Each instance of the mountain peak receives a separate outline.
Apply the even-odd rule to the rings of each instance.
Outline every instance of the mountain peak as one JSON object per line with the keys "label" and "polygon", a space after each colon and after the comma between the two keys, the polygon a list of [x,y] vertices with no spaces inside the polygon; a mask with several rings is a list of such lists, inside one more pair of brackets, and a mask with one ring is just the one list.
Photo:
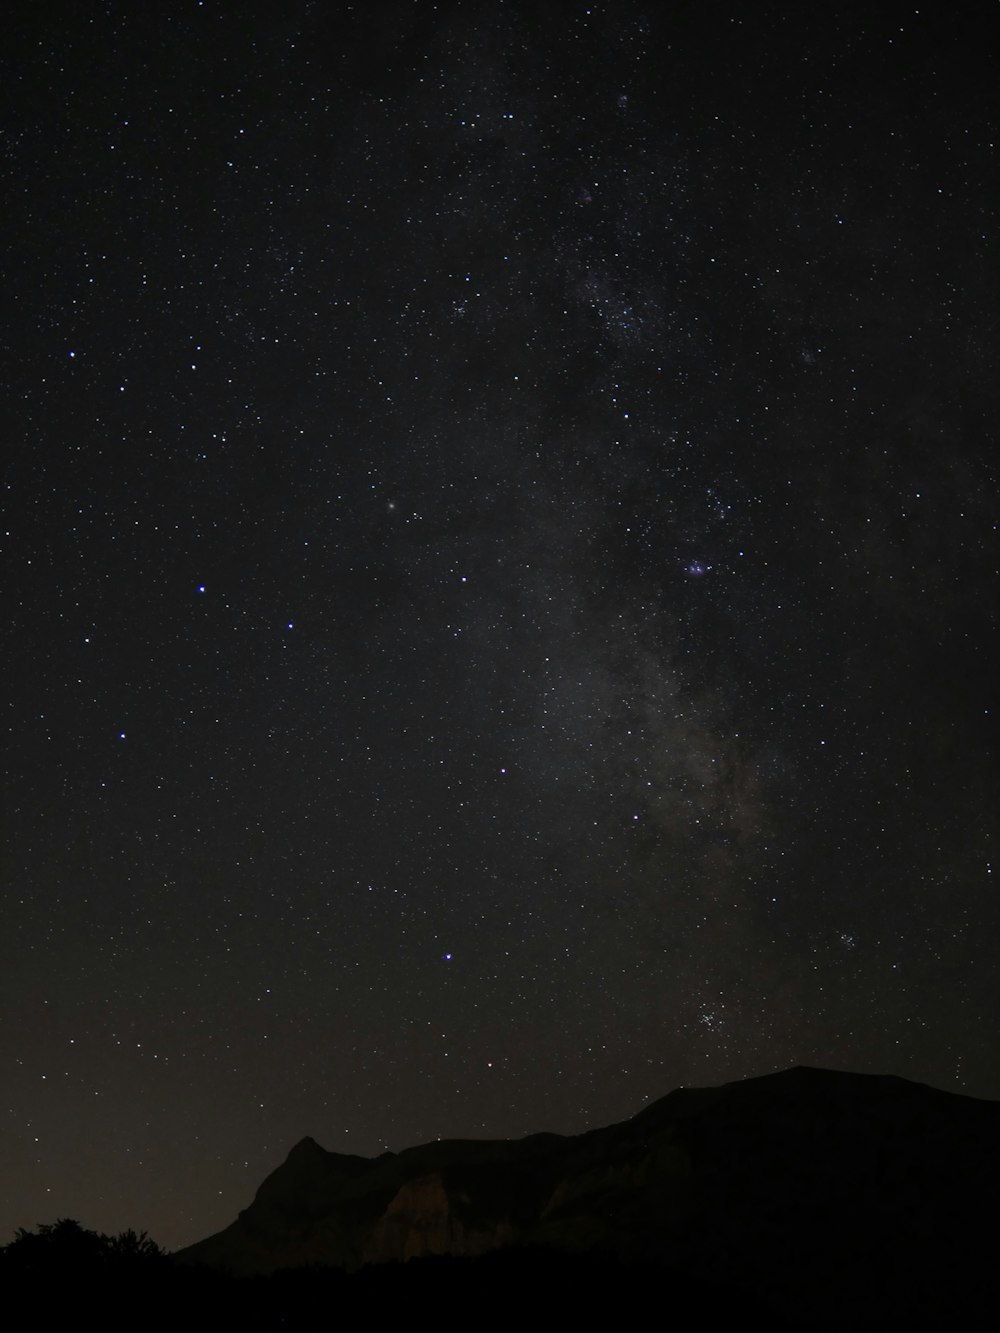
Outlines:
{"label": "mountain peak", "polygon": [[310,1153],[315,1152],[325,1153],[326,1148],[320,1148],[312,1134],[308,1134],[305,1137],[300,1139],[292,1150],[293,1153],[306,1152]]}
{"label": "mountain peak", "polygon": [[295,1144],[290,1151],[286,1160],[296,1160],[309,1157],[326,1156],[326,1151],[312,1137],[307,1135]]}

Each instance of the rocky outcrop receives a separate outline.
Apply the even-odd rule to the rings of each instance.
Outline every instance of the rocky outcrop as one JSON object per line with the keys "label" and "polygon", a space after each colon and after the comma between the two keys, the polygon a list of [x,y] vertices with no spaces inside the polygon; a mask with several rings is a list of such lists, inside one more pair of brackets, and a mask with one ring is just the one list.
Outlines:
{"label": "rocky outcrop", "polygon": [[478,1227],[464,1219],[462,1209],[470,1203],[469,1195],[460,1192],[450,1197],[439,1173],[406,1183],[400,1188],[370,1233],[365,1248],[365,1259],[370,1262],[401,1260],[436,1255],[478,1256],[513,1242],[517,1237],[509,1224],[499,1218],[492,1226]]}

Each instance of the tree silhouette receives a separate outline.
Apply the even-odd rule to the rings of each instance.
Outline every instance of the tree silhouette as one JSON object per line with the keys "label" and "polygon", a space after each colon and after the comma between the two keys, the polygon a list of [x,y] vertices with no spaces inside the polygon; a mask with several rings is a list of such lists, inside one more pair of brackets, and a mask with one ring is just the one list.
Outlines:
{"label": "tree silhouette", "polygon": [[104,1256],[106,1238],[95,1232],[87,1230],[75,1219],[62,1218],[51,1224],[40,1224],[35,1232],[20,1228],[4,1251],[5,1269],[8,1273],[21,1271],[80,1273],[100,1266]]}
{"label": "tree silhouette", "polygon": [[156,1261],[166,1257],[165,1253],[145,1231],[137,1232],[130,1228],[112,1237],[104,1237],[107,1255],[113,1262],[141,1262]]}

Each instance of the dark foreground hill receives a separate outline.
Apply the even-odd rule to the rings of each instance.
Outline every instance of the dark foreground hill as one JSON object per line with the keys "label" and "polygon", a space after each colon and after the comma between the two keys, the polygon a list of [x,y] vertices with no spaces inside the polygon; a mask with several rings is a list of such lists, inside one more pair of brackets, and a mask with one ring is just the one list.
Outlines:
{"label": "dark foreground hill", "polygon": [[439,1281],[488,1301],[495,1286],[516,1303],[521,1282],[537,1291],[547,1268],[550,1284],[600,1303],[602,1282],[620,1303],[633,1289],[656,1293],[664,1318],[670,1314],[672,1291],[700,1309],[708,1317],[714,1299],[720,1322],[731,1317],[730,1302],[816,1329],[974,1327],[996,1309],[997,1208],[1000,1197],[1000,1105],[956,1096],[897,1079],[801,1068],[713,1089],[675,1091],[626,1122],[571,1138],[543,1134],[518,1141],[441,1141],[370,1159],[328,1153],[307,1137],[260,1187],[252,1204],[227,1229],[179,1253],[177,1260],[247,1277],[318,1265],[354,1273],[375,1292],[400,1282],[398,1267],[364,1267],[429,1256],[454,1256],[406,1268],[408,1284]]}

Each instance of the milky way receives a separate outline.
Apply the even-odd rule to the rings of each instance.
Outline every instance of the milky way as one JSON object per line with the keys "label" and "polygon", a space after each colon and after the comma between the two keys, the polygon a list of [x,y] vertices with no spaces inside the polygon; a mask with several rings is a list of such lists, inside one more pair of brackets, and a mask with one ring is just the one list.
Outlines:
{"label": "milky way", "polygon": [[981,1096],[1000,1097],[990,665],[995,658],[996,182],[995,22],[983,14],[798,7],[490,4],[248,7],[201,3],[63,18],[15,5],[4,56],[6,699],[0,1042],[4,1084],[0,1228],[71,1216],[105,1231],[142,1226],[169,1247],[218,1229],[304,1134],[335,1150],[374,1153],[432,1138],[577,1131],[624,1117],[679,1084],[722,1082],[800,1062],[898,1074]]}

